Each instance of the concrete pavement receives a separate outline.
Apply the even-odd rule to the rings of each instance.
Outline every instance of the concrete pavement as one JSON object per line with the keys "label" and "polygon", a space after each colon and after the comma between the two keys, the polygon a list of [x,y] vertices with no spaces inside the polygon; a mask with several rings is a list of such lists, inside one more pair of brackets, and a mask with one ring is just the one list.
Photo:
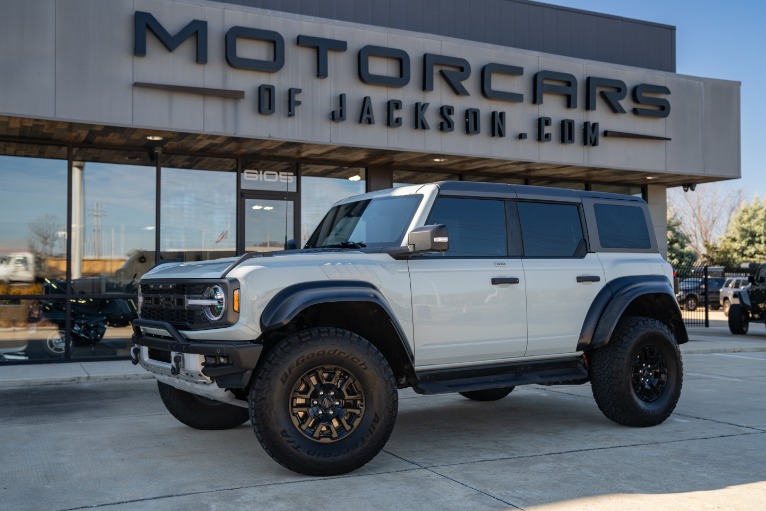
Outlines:
{"label": "concrete pavement", "polygon": [[766,414],[763,397],[766,386],[766,356],[756,344],[718,348],[741,350],[697,354],[686,351],[684,388],[676,412],[663,424],[650,428],[626,428],[604,419],[592,398],[590,386],[520,387],[500,402],[478,403],[457,395],[419,396],[408,390],[400,391],[399,416],[391,438],[381,453],[365,467],[343,477],[315,478],[298,475],[279,467],[260,447],[248,423],[228,431],[199,431],[183,426],[165,411],[153,380],[93,381],[100,376],[90,369],[88,382],[0,389],[0,507],[17,511],[98,509],[108,511],[195,510],[309,510],[346,509],[462,511],[466,510],[605,511],[641,509],[760,511],[766,501]]}

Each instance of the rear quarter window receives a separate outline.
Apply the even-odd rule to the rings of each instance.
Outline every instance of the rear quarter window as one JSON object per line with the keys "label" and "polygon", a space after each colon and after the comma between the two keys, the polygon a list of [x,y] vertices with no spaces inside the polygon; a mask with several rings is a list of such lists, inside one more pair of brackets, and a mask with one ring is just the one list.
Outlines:
{"label": "rear quarter window", "polygon": [[652,244],[643,208],[639,206],[616,204],[609,204],[597,203],[593,205],[600,244],[602,248],[613,249],[652,249]]}

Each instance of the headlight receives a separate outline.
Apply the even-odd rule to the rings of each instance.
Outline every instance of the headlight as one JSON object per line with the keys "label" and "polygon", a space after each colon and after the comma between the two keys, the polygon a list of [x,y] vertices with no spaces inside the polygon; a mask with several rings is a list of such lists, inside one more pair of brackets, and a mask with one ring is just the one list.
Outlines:
{"label": "headlight", "polygon": [[204,301],[204,313],[207,319],[211,321],[218,321],[224,316],[226,308],[226,294],[221,286],[215,285],[205,289],[203,303]]}

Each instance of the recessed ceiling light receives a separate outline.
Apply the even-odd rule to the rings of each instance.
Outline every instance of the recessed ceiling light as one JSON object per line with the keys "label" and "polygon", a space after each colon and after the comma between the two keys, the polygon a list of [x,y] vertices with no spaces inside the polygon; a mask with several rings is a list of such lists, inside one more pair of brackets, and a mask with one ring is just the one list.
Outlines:
{"label": "recessed ceiling light", "polygon": [[448,160],[445,158],[433,158],[433,161],[441,163],[441,162],[445,162]]}
{"label": "recessed ceiling light", "polygon": [[355,175],[348,178],[351,181],[359,181],[361,180],[361,176],[359,175]]}
{"label": "recessed ceiling light", "polygon": [[265,206],[263,209],[267,211],[273,210],[275,208],[272,206]]}
{"label": "recessed ceiling light", "polygon": [[150,135],[146,137],[147,140],[154,141],[159,141],[163,140],[163,138],[162,136],[154,135]]}
{"label": "recessed ceiling light", "polygon": [[252,206],[252,209],[255,210],[260,210],[264,208],[263,206],[259,205],[256,205]]}
{"label": "recessed ceiling light", "polygon": [[646,179],[649,180],[653,180],[657,178],[654,176],[647,176]]}

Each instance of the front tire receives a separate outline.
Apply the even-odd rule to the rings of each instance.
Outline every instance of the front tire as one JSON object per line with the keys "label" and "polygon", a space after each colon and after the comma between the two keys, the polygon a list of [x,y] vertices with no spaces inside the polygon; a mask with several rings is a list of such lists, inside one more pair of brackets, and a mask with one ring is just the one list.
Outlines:
{"label": "front tire", "polygon": [[686,299],[684,303],[684,308],[688,311],[695,311],[698,306],[698,300],[696,296],[692,295],[691,295],[686,298]]}
{"label": "front tire", "polygon": [[637,427],[655,426],[666,420],[674,410],[680,396],[683,377],[681,354],[673,334],[665,324],[655,319],[644,317],[627,317],[620,320],[609,343],[591,353],[589,370],[593,395],[599,408],[606,417],[619,424]]}
{"label": "front tire", "polygon": [[729,310],[728,325],[731,333],[737,335],[742,335],[747,334],[749,327],[749,319],[748,312],[739,304],[732,304]]}
{"label": "front tire", "polygon": [[166,408],[177,420],[190,427],[201,430],[222,430],[235,428],[245,423],[249,418],[248,409],[217,401],[183,391],[158,381],[158,387],[161,399]]}
{"label": "front tire", "polygon": [[729,314],[731,305],[731,303],[729,299],[725,299],[723,305],[723,311],[726,317],[727,316],[728,318]]}
{"label": "front tire", "polygon": [[302,474],[324,476],[343,474],[363,466],[378,454],[390,436],[397,416],[398,396],[394,375],[386,359],[369,341],[349,331],[332,328],[310,328],[296,333],[279,342],[265,357],[257,373],[249,394],[250,416],[256,436],[264,449],[275,461],[289,469]]}
{"label": "front tire", "polygon": [[471,400],[487,402],[500,400],[510,394],[515,387],[511,386],[512,387],[506,387],[473,391],[461,392],[458,394]]}

